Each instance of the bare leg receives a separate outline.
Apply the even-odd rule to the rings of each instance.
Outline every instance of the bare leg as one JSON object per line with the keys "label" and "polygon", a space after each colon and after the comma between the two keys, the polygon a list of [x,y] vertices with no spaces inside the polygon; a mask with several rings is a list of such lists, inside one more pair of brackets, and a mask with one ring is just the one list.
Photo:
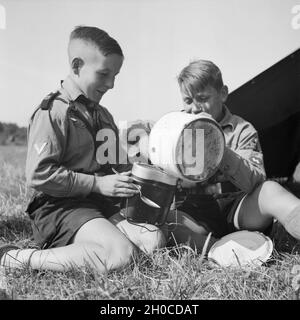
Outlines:
{"label": "bare leg", "polygon": [[274,217],[276,219],[285,226],[286,230],[299,240],[300,238],[300,210],[296,210],[300,207],[300,200],[277,183],[270,181],[266,181],[258,187],[243,200],[238,218],[239,225],[242,229],[253,230],[258,230],[262,231],[271,224]]}
{"label": "bare leg", "polygon": [[166,244],[166,237],[161,229],[156,226],[150,224],[144,223],[138,223],[136,224],[130,223],[123,217],[118,213],[109,219],[124,235],[142,251],[147,254],[151,254],[156,249],[163,248]]}
{"label": "bare leg", "polygon": [[2,257],[1,264],[8,267],[22,267],[27,264],[34,269],[60,271],[66,271],[74,266],[79,267],[85,267],[87,264],[101,272],[105,272],[123,267],[129,263],[135,251],[134,245],[112,224],[107,220],[103,218],[91,220],[84,224],[78,231],[74,238],[73,243],[67,246],[43,250],[26,249],[22,250],[11,250]]}

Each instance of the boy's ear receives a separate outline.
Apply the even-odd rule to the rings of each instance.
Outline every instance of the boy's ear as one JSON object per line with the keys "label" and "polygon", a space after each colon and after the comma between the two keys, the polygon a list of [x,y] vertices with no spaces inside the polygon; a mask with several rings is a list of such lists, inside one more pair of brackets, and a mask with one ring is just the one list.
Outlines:
{"label": "boy's ear", "polygon": [[222,102],[225,103],[227,99],[228,95],[228,88],[225,84],[221,89],[221,92]]}
{"label": "boy's ear", "polygon": [[71,67],[75,75],[79,75],[80,70],[84,63],[84,61],[80,58],[77,57],[73,59],[71,63]]}

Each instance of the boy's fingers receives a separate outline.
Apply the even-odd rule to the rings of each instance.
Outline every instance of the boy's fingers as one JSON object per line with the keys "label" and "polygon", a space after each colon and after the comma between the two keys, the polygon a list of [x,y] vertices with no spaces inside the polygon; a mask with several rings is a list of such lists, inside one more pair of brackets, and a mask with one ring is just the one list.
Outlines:
{"label": "boy's fingers", "polygon": [[118,193],[114,196],[119,197],[123,197],[121,198],[125,197],[123,198],[129,198],[135,195],[135,194],[122,193]]}
{"label": "boy's fingers", "polygon": [[130,183],[133,182],[133,178],[126,175],[118,175],[118,180],[124,182]]}
{"label": "boy's fingers", "polygon": [[117,192],[116,191],[116,196],[123,197],[130,197],[136,195],[136,191],[131,189],[125,188],[119,188]]}
{"label": "boy's fingers", "polygon": [[120,175],[127,176],[129,176],[131,174],[131,170],[129,171],[120,173]]}
{"label": "boy's fingers", "polygon": [[135,186],[132,185],[134,184],[128,183],[120,182],[115,186],[119,189],[127,189],[133,191],[131,190],[137,191],[134,193],[138,193],[139,192]]}

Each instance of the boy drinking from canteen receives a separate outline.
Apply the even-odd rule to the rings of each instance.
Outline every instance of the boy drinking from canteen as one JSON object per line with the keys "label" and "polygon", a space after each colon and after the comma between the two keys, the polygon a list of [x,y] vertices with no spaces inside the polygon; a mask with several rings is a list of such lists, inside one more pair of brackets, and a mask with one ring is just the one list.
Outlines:
{"label": "boy drinking from canteen", "polygon": [[[219,173],[205,184],[199,184],[183,183],[182,193],[185,199],[174,212],[169,213],[168,222],[177,225],[170,242],[183,243],[189,241],[192,247],[201,248],[209,232],[213,235],[210,245],[219,238],[229,233],[240,230],[254,230],[268,233],[272,226],[273,220],[277,219],[293,237],[300,240],[300,200],[277,183],[272,181],[266,181],[262,151],[260,146],[257,132],[251,124],[240,117],[231,113],[225,105],[228,94],[228,88],[223,83],[221,71],[213,62],[204,60],[199,60],[190,63],[179,73],[178,82],[184,105],[184,111],[192,114],[207,113],[218,122],[224,133],[226,145],[223,159],[219,169]],[[214,185],[221,182],[221,193]],[[225,193],[226,189],[231,191]]]}

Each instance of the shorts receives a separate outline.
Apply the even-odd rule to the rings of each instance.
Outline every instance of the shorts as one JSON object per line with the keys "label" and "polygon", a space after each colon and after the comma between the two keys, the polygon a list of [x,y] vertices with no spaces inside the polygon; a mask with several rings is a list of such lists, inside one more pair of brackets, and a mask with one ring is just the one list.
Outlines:
{"label": "shorts", "polygon": [[236,212],[240,203],[247,194],[244,192],[240,191],[236,192],[227,193],[215,196],[206,194],[195,194],[187,195],[182,204],[177,207],[177,209],[186,213],[196,220],[198,224],[203,226],[208,232],[212,232],[213,237],[219,238],[225,235],[239,230],[237,226],[237,217]]}
{"label": "shorts", "polygon": [[62,198],[54,197],[41,193],[36,193],[32,198],[26,210],[31,220],[34,239],[38,246],[44,249],[65,246],[71,243],[76,233],[80,228],[83,225],[90,220],[97,218],[109,218],[120,210],[118,203],[118,198],[111,198],[96,194],[91,194],[86,197],[74,197]]}

